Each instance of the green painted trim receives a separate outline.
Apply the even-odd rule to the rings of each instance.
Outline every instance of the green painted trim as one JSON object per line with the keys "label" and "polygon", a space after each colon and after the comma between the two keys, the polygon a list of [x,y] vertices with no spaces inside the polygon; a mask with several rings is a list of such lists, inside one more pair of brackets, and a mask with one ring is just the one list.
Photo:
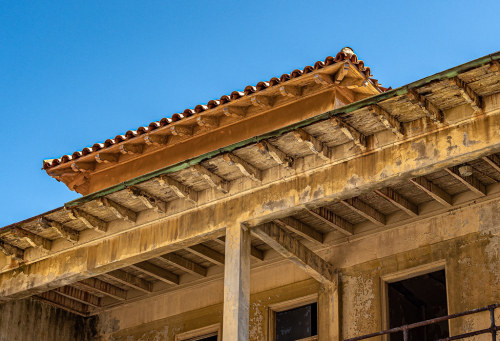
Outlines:
{"label": "green painted trim", "polygon": [[187,168],[218,155],[227,152],[270,138],[280,136],[291,131],[334,116],[352,112],[366,106],[379,103],[381,101],[406,94],[409,90],[414,89],[435,81],[456,77],[459,74],[487,64],[494,60],[500,60],[500,51],[441,72],[416,81],[403,86],[365,99],[334,110],[329,111],[297,123],[242,141],[176,164],[160,169],[126,181],[121,183],[65,203],[64,207],[74,207],[137,184],[151,179],[158,176],[179,171]]}

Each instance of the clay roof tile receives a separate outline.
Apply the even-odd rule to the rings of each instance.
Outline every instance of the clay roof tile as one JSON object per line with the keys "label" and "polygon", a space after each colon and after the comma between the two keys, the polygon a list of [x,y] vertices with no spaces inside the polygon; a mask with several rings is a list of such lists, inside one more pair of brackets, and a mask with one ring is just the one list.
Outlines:
{"label": "clay roof tile", "polygon": [[[147,126],[140,126],[137,131],[129,130],[123,135],[118,135],[113,139],[108,139],[103,143],[96,143],[90,148],[85,148],[70,155],[65,155],[59,159],[44,160],[43,165],[44,169],[47,169],[102,149],[135,137],[139,135],[145,134],[154,130],[185,118],[236,100],[240,98],[276,85],[289,80],[325,67],[333,64],[337,62],[349,61],[368,77],[371,77],[371,73],[370,68],[366,67],[363,61],[359,60],[353,50],[348,47],[344,47],[335,57],[329,56],[324,61],[318,61],[312,66],[305,66],[303,70],[297,69],[288,74],[283,74],[280,78],[274,77],[267,82],[260,82],[255,86],[249,85],[245,87],[243,92],[239,91],[234,91],[229,95],[224,95],[218,100],[211,100],[205,105],[199,104],[194,109],[187,109],[181,114],[179,113],[173,114],[171,118],[163,118],[159,121],[152,122]],[[385,88],[380,85],[376,79],[370,79],[382,92],[392,88]]]}

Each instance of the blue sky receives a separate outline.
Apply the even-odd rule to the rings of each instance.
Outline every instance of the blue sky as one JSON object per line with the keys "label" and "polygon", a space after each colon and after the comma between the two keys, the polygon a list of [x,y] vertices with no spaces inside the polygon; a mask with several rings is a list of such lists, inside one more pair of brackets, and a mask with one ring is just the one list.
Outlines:
{"label": "blue sky", "polygon": [[337,52],[344,46],[351,46],[384,86],[396,87],[496,51],[500,49],[499,1],[313,1],[90,1],[0,1],[0,113],[2,120],[2,151],[0,211],[0,227],[57,207],[79,196],[41,171],[42,159],[58,157],[126,131],[217,98],[232,91],[313,63]]}

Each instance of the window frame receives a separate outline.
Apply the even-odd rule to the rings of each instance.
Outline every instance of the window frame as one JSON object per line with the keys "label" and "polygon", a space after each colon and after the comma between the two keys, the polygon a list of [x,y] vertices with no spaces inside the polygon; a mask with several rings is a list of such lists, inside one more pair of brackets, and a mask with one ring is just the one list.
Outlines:
{"label": "window frame", "polygon": [[[392,283],[438,271],[444,270],[445,273],[446,289],[447,311],[450,311],[449,289],[448,274],[446,260],[445,259],[428,263],[418,266],[387,274],[380,277],[381,281],[381,304],[382,330],[386,330],[389,329],[389,302],[388,285]],[[382,336],[382,341],[390,341],[390,336],[387,334]],[[452,334],[450,320],[448,320],[448,326],[451,336]]]}
{"label": "window frame", "polygon": [[221,329],[220,323],[188,331],[181,333],[175,335],[175,341],[195,341],[200,339],[217,335],[217,341],[222,341],[221,334]]}
{"label": "window frame", "polygon": [[298,341],[317,341],[319,336],[319,318],[320,310],[319,305],[318,294],[314,294],[306,296],[273,304],[268,306],[268,341],[276,341],[276,313],[285,311],[315,303],[316,303],[317,307],[316,318],[317,328],[317,335],[305,338]]}

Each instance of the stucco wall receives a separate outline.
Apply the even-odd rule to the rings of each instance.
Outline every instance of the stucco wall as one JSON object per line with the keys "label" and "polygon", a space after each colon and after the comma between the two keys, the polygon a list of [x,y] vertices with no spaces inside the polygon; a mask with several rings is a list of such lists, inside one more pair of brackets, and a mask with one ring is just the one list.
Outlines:
{"label": "stucco wall", "polygon": [[[383,329],[383,278],[407,271],[409,275],[415,268],[445,266],[448,295],[449,314],[483,306],[500,301],[500,199],[493,199],[486,202],[467,206],[439,215],[385,230],[335,246],[323,251],[321,255],[334,264],[340,271],[340,327],[342,339]],[[175,334],[222,322],[223,282],[219,280],[193,289],[187,289],[131,304],[100,315],[99,330],[102,340],[142,341],[147,340],[174,340]],[[250,326],[251,340],[266,340],[270,305],[319,292],[320,286],[291,263],[283,262],[278,268],[271,266],[252,272]],[[467,331],[488,326],[487,313],[474,317],[468,317],[451,324],[452,332]]]}
{"label": "stucco wall", "polygon": [[92,340],[95,335],[95,318],[90,318],[86,319],[31,298],[23,300],[0,304],[0,341],[83,341]]}

